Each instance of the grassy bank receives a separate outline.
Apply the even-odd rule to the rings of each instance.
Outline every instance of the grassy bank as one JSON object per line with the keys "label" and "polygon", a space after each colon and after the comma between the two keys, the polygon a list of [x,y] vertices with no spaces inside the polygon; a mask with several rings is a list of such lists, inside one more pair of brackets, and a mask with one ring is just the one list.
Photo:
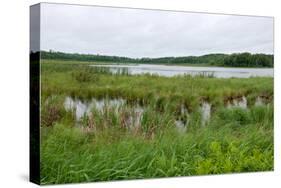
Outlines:
{"label": "grassy bank", "polygon": [[[229,79],[183,76],[169,78],[149,75],[131,76],[124,73],[120,75],[113,75],[106,69],[95,69],[73,62],[43,61],[41,68],[41,87],[42,91],[41,104],[41,183],[46,184],[131,179],[227,173],[236,172],[269,171],[273,169],[273,78],[251,78],[243,79],[235,78]],[[93,97],[98,98],[123,98],[128,102],[116,111],[116,107],[105,106],[102,113],[93,106],[90,117],[85,116],[79,120],[79,126],[75,117],[75,110],[67,111],[64,107],[64,102],[66,95],[86,100]],[[133,109],[136,105],[144,106],[144,110],[139,126],[131,128],[126,120],[132,115]],[[203,125],[200,110],[203,101],[210,103],[212,107],[211,116],[207,123]],[[246,96],[248,103],[248,108],[244,109],[236,107],[227,108],[225,103]],[[185,120],[186,131],[179,131],[174,124],[178,117]],[[258,96],[263,98],[267,105],[254,106],[255,101]],[[188,114],[181,118],[180,110],[183,105],[188,110]]]}
{"label": "grassy bank", "polygon": [[42,93],[43,96],[49,96],[54,94],[61,95],[66,95],[83,98],[90,98],[94,97],[99,98],[109,97],[114,98],[122,97],[130,101],[140,101],[143,103],[148,103],[153,100],[157,100],[161,103],[185,104],[187,108],[191,110],[197,107],[203,99],[214,105],[223,105],[226,101],[246,96],[250,104],[253,103],[256,97],[261,96],[266,99],[271,100],[273,96],[273,78],[251,78],[247,79],[239,78],[224,79],[220,78],[207,78],[199,76],[195,77],[189,76],[181,76],[169,78],[150,75],[141,75],[137,76],[125,75],[111,75],[108,69],[102,69],[98,70],[84,65],[81,65],[77,62],[65,62],[62,64],[57,61],[43,61],[41,71],[42,77],[41,81]]}

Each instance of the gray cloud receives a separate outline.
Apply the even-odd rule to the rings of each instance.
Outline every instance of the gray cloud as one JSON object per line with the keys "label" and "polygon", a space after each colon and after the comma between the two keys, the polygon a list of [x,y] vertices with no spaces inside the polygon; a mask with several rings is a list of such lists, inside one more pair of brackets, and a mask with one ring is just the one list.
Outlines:
{"label": "gray cloud", "polygon": [[246,51],[254,53],[273,53],[273,18],[265,17],[241,16],[210,14],[178,12],[132,9],[69,5],[53,4],[47,4],[43,3],[41,9],[41,49],[46,50],[52,49],[58,51],[84,53],[113,55],[133,57],[151,57],[201,55],[211,53],[225,53],[242,52]]}

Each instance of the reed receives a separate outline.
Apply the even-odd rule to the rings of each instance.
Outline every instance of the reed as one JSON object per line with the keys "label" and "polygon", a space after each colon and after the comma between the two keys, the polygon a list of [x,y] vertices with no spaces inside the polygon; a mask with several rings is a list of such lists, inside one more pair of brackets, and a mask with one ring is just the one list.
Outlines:
{"label": "reed", "polygon": [[[70,61],[66,62],[50,61],[43,60],[41,68],[42,77],[41,82],[41,156],[41,184],[69,183],[163,177],[265,171],[273,170],[273,78],[222,79],[200,75],[196,77],[188,76],[178,76],[169,78],[152,75],[143,75],[133,76],[121,71],[118,75],[105,71],[95,70],[90,67],[84,68],[91,63],[80,64]],[[68,110],[64,108],[64,99],[70,96],[81,100],[98,99],[104,99],[106,105],[100,109],[96,105],[92,106],[88,114],[83,116],[78,120],[74,117],[77,109]],[[240,107],[227,107],[226,103],[240,98],[244,96],[251,101],[245,109]],[[204,102],[211,105],[211,115],[209,120],[203,124],[201,108]],[[120,106],[114,105],[108,105],[113,98],[123,98],[126,102]],[[255,105],[254,100],[259,96],[267,102],[263,105]],[[176,120],[181,120],[186,127],[185,129],[177,129]]]}

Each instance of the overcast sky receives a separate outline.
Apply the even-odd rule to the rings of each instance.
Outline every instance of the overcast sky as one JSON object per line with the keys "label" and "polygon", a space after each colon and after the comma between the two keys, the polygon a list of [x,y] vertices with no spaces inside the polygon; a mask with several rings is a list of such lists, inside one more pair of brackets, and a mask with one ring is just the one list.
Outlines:
{"label": "overcast sky", "polygon": [[230,53],[239,52],[264,53],[273,54],[273,18],[209,14],[178,12],[148,10],[86,6],[51,4],[41,4],[41,49],[75,53],[82,53],[112,55],[134,57],[150,57],[179,56],[200,55],[212,53]]}

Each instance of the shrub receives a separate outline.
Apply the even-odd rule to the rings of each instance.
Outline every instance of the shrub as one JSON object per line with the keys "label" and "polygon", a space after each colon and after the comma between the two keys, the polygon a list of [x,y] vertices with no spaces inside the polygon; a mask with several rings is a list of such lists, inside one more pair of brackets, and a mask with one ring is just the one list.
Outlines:
{"label": "shrub", "polygon": [[99,79],[98,75],[95,73],[89,68],[90,69],[82,68],[84,69],[79,69],[72,72],[72,77],[79,82],[97,82]]}

